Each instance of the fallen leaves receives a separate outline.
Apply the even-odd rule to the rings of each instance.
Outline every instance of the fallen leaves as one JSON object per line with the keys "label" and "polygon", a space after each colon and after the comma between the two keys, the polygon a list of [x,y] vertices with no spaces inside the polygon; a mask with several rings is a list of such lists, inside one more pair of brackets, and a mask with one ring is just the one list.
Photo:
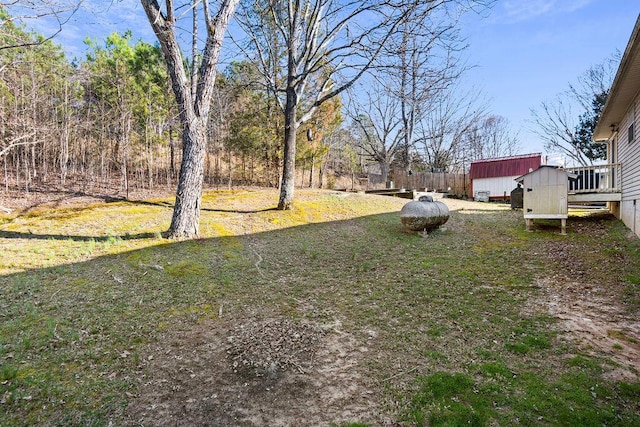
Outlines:
{"label": "fallen leaves", "polygon": [[296,323],[288,319],[273,319],[266,321],[250,321],[237,326],[228,338],[229,346],[227,353],[235,372],[249,372],[258,376],[277,377],[280,372],[292,367],[302,373],[310,367],[320,339],[324,332],[313,325],[301,323]]}

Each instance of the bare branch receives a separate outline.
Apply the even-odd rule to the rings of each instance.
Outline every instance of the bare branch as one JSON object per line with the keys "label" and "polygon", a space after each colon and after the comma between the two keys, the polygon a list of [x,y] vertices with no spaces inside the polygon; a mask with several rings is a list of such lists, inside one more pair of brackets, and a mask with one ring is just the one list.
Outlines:
{"label": "bare branch", "polygon": [[6,9],[17,13],[13,16],[7,17],[0,25],[3,25],[8,22],[19,22],[25,24],[29,21],[40,19],[48,17],[52,17],[57,22],[57,29],[51,33],[35,39],[31,37],[29,39],[0,45],[0,50],[38,46],[51,40],[61,32],[64,25],[68,23],[78,10],[82,4],[84,0],[71,0],[67,3],[63,2],[50,3],[48,2],[22,1],[0,2],[0,9]]}
{"label": "bare branch", "polygon": [[28,145],[32,145],[36,144],[41,141],[21,141],[35,136],[36,132],[30,132],[32,133],[24,134],[15,138],[9,142],[7,146],[0,150],[0,157],[5,155],[12,149],[18,146]]}

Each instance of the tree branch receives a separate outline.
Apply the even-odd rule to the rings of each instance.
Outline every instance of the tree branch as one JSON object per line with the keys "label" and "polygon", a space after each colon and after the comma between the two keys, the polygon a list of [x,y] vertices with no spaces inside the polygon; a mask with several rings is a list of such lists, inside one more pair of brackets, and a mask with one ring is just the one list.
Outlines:
{"label": "tree branch", "polygon": [[25,139],[35,136],[36,132],[30,132],[32,133],[22,135],[13,139],[13,140],[9,142],[8,146],[4,147],[0,152],[0,157],[4,156],[7,153],[12,149],[18,146],[28,145],[32,145],[36,144],[41,141],[31,141],[19,142]]}

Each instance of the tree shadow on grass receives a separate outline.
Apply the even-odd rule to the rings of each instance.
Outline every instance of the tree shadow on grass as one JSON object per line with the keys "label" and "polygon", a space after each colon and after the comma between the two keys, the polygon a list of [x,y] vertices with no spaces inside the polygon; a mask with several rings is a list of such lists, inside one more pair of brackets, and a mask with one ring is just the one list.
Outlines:
{"label": "tree shadow on grass", "polygon": [[126,234],[118,236],[85,236],[77,235],[55,234],[39,234],[27,232],[22,232],[6,231],[0,230],[0,239],[4,238],[9,239],[25,239],[48,240],[67,240],[87,242],[89,241],[104,242],[114,239],[128,240],[149,239],[156,237],[159,237],[158,233],[151,233],[151,232],[132,234]]}
{"label": "tree shadow on grass", "polygon": [[[89,236],[62,234],[42,234],[38,233],[10,231],[0,230],[0,239],[27,239],[50,240],[62,240],[85,241],[105,242],[115,238],[123,240],[134,240],[166,237],[166,231],[161,234],[148,232],[144,233],[131,234],[127,234],[116,236]],[[250,214],[278,210],[274,207],[262,209],[249,210],[208,209],[204,207],[201,211],[231,213]],[[126,201],[133,204],[154,205],[165,207],[172,207],[171,205],[167,206],[161,203],[145,202],[136,202]]]}
{"label": "tree shadow on grass", "polygon": [[[35,396],[14,399],[10,411],[0,412],[0,424],[18,424],[28,417],[80,424],[107,424],[138,425],[143,416],[149,424],[169,424],[177,419],[193,425],[219,420],[225,425],[251,425],[254,418],[265,424],[278,424],[284,415],[304,417],[315,425],[366,417],[389,408],[396,390],[411,390],[421,371],[441,370],[456,365],[495,370],[473,378],[482,390],[494,390],[505,403],[503,418],[535,419],[539,412],[519,404],[523,397],[543,399],[558,382],[541,380],[535,383],[541,393],[512,381],[511,365],[524,374],[538,375],[551,358],[565,377],[580,368],[581,379],[595,370],[558,362],[573,350],[563,342],[549,349],[539,348],[534,356],[512,355],[499,340],[515,335],[511,319],[521,320],[516,302],[528,297],[502,283],[529,283],[519,270],[506,269],[494,280],[497,265],[534,262],[538,238],[513,242],[510,235],[522,222],[503,212],[477,214],[472,226],[452,214],[452,232],[437,234],[427,242],[404,234],[395,212],[253,233],[249,235],[205,238],[130,250],[77,261],[61,258],[59,265],[2,276],[0,327],[7,396]],[[327,328],[326,353],[318,353],[316,368],[304,372],[275,370],[273,376],[237,373],[228,352],[238,339],[240,328],[262,320],[266,326],[282,319],[301,319]],[[594,415],[590,408],[615,408],[621,423],[634,421],[633,409],[628,409],[635,388],[627,385],[629,398],[610,399],[601,396],[618,395],[621,386],[592,398],[588,387],[601,379],[568,383],[565,390],[576,394],[576,414]],[[1,232],[0,237],[44,239],[104,240],[113,238]],[[548,324],[524,323],[528,335],[545,334]],[[500,390],[495,390],[497,364],[509,376]],[[486,329],[477,329],[491,311],[498,314]],[[265,337],[253,334],[245,346],[262,345]],[[413,338],[418,330],[431,334],[432,328],[438,331],[431,339]],[[144,233],[121,236],[126,239],[151,237],[158,234]],[[628,265],[610,253],[611,267]],[[403,364],[397,364],[398,348],[407,349]],[[490,243],[480,253],[475,242],[485,239]],[[391,411],[380,414],[391,421],[400,414]],[[408,393],[398,407],[407,407],[412,398]],[[282,355],[294,354],[278,343]],[[550,423],[563,421],[553,413]],[[70,373],[83,381],[69,381]],[[65,406],[49,405],[64,399]],[[491,351],[483,347],[495,341]],[[596,238],[587,241],[597,247]],[[494,363],[503,359],[517,362]]]}
{"label": "tree shadow on grass", "polygon": [[[23,214],[40,207],[48,206],[53,209],[61,207],[61,203],[77,198],[87,197],[89,198],[99,200],[107,204],[114,203],[124,203],[132,205],[152,206],[157,207],[173,209],[175,207],[174,203],[167,201],[159,201],[137,200],[119,196],[112,196],[104,194],[70,190],[66,191],[63,190],[57,191],[35,189],[31,192],[36,193],[58,194],[60,197],[37,202],[16,211],[18,215]],[[275,207],[247,210],[241,209],[218,209],[202,207],[200,211],[213,212],[247,214],[265,212],[278,209]],[[86,209],[86,206],[77,209]]]}
{"label": "tree shadow on grass", "polygon": [[[132,200],[124,198],[116,198],[110,197],[105,199],[106,203],[120,202],[135,205],[154,206],[173,209],[175,207],[173,203],[167,202],[156,202],[141,200]],[[218,209],[202,207],[200,211],[211,212],[231,213],[248,214],[257,213],[277,210],[277,207],[272,207],[260,209],[252,209],[248,210],[238,209]]]}

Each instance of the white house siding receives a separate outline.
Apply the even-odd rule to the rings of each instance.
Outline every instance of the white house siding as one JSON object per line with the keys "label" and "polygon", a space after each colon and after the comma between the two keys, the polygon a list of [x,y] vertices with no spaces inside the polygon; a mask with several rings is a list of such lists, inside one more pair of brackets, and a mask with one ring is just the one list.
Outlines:
{"label": "white house siding", "polygon": [[501,198],[505,196],[509,197],[512,190],[518,186],[515,180],[519,176],[511,176],[507,177],[477,178],[473,180],[473,189],[474,195],[479,191],[489,191],[492,198],[500,197]]}
{"label": "white house siding", "polygon": [[[622,199],[620,209],[621,220],[636,234],[640,236],[640,116],[640,95],[638,95],[626,113],[618,128],[618,139],[619,161],[622,166]],[[634,139],[630,142],[628,130],[632,122],[634,125]]]}

